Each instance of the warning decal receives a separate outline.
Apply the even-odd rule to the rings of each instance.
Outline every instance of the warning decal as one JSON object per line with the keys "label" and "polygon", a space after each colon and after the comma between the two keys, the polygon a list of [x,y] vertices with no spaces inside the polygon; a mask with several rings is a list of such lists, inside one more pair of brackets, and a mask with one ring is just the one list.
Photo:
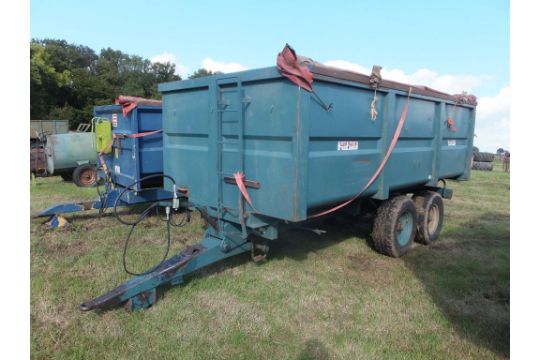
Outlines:
{"label": "warning decal", "polygon": [[448,140],[448,146],[456,146],[456,140],[452,139],[450,140]]}
{"label": "warning decal", "polygon": [[117,123],[118,119],[117,120],[117,115],[118,114],[114,113],[112,115],[112,125],[113,127],[117,127]]}
{"label": "warning decal", "polygon": [[358,150],[358,141],[338,141],[337,146],[337,150],[340,151],[354,150]]}

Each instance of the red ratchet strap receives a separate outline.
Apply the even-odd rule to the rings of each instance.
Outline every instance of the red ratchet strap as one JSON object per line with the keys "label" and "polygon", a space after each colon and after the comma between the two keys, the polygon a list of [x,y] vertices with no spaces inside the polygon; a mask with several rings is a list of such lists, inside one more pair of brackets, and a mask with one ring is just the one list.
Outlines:
{"label": "red ratchet strap", "polygon": [[403,110],[391,143],[381,163],[376,171],[371,178],[364,187],[359,193],[349,200],[334,207],[328,210],[309,216],[308,219],[314,218],[329,214],[342,208],[348,205],[358,198],[377,178],[386,164],[397,142],[404,124],[408,111],[410,95],[411,89],[409,89],[409,96]]}
{"label": "red ratchet strap", "polygon": [[158,129],[158,130],[151,131],[138,133],[132,134],[117,133],[113,133],[113,138],[139,138],[156,134],[162,132],[162,129]]}
{"label": "red ratchet strap", "polygon": [[254,206],[248,193],[243,180],[245,175],[241,172],[237,172],[233,174],[237,185],[241,193],[244,198],[255,212],[258,212]]}
{"label": "red ratchet strap", "polygon": [[453,132],[456,132],[457,130],[457,128],[455,128],[455,120],[454,122],[453,118],[449,117],[447,120],[447,125],[449,129]]}
{"label": "red ratchet strap", "polygon": [[283,50],[278,54],[277,59],[277,67],[281,74],[302,88],[310,92],[313,92],[312,84],[313,82],[313,75],[307,67],[299,65],[297,59],[295,51],[287,44],[286,44]]}

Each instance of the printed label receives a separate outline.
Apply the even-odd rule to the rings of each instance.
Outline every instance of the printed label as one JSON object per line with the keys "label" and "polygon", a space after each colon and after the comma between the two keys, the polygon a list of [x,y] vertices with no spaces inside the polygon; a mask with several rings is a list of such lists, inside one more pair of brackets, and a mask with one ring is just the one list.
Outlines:
{"label": "printed label", "polygon": [[118,123],[117,114],[115,113],[113,114],[112,115],[112,125],[113,127],[117,127],[117,121]]}
{"label": "printed label", "polygon": [[120,174],[121,172],[120,166],[119,165],[115,165],[114,167],[114,171],[116,174]]}
{"label": "printed label", "polygon": [[358,150],[358,141],[338,141],[337,146],[337,150],[339,151]]}
{"label": "printed label", "polygon": [[456,146],[456,140],[448,140],[448,146]]}

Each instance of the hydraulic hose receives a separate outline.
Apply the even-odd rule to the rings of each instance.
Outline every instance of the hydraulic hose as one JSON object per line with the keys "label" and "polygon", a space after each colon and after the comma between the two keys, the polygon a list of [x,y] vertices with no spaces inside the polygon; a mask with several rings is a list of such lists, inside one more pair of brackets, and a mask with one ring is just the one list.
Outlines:
{"label": "hydraulic hose", "polygon": [[[180,223],[175,223],[173,219],[174,209],[172,212],[170,207],[166,206],[166,218],[164,219],[159,216],[159,210],[160,206],[159,202],[153,202],[133,221],[128,221],[121,218],[118,214],[117,209],[119,201],[126,192],[131,190],[132,187],[146,180],[159,177],[166,178],[172,181],[175,189],[177,185],[171,176],[164,174],[154,174],[142,178],[132,183],[121,192],[115,201],[113,209],[113,214],[120,223],[130,226],[130,230],[125,240],[123,250],[123,265],[125,272],[133,276],[142,276],[152,272],[163,264],[167,259],[170,249],[171,243],[170,230],[170,226],[181,227],[185,225],[189,220],[189,210],[186,210],[184,217]],[[136,226],[150,214],[156,208],[156,213],[160,218],[161,220],[166,221],[167,233],[167,241],[165,250],[162,258],[160,262],[145,272],[139,273],[131,271],[127,268],[127,253],[130,239]]]}

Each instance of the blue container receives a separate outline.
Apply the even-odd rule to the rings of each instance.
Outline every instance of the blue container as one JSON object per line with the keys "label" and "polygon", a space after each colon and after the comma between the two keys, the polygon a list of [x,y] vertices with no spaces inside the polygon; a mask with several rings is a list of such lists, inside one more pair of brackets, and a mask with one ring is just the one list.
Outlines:
{"label": "blue container", "polygon": [[[390,143],[407,98],[408,91],[401,86],[380,87],[377,92],[377,118],[372,120],[369,108],[375,94],[365,76],[324,67],[313,69],[314,79],[313,88],[322,101],[333,106],[328,112],[319,99],[282,76],[275,67],[233,73],[197,79],[160,84],[159,89],[163,95],[164,139],[164,173],[174,177],[178,185],[188,188],[190,201],[232,222],[238,222],[239,189],[231,178],[235,172],[240,171],[257,186],[247,188],[255,208],[246,224],[255,228],[253,219],[270,217],[295,222],[307,219],[309,215],[355,196],[368,182],[380,164]],[[374,183],[363,193],[361,198],[387,199],[392,192],[411,192],[430,186],[437,186],[439,179],[468,179],[470,170],[475,114],[475,105],[458,104],[453,96],[422,88],[414,88],[411,95],[408,115],[396,146],[383,171]],[[448,124],[448,117],[454,118],[453,127]]]}
{"label": "blue container", "polygon": [[[114,140],[112,153],[103,156],[115,184],[126,187],[146,176],[163,173],[163,137],[161,132],[152,135],[136,138],[125,137]],[[142,133],[162,129],[162,106],[140,104],[124,117],[122,113],[122,106],[114,105],[98,106],[94,107],[94,116],[111,119],[113,127],[113,134],[122,135]],[[150,182],[138,183],[132,189],[138,191],[145,187],[158,186],[162,184],[162,179],[158,178]]]}

